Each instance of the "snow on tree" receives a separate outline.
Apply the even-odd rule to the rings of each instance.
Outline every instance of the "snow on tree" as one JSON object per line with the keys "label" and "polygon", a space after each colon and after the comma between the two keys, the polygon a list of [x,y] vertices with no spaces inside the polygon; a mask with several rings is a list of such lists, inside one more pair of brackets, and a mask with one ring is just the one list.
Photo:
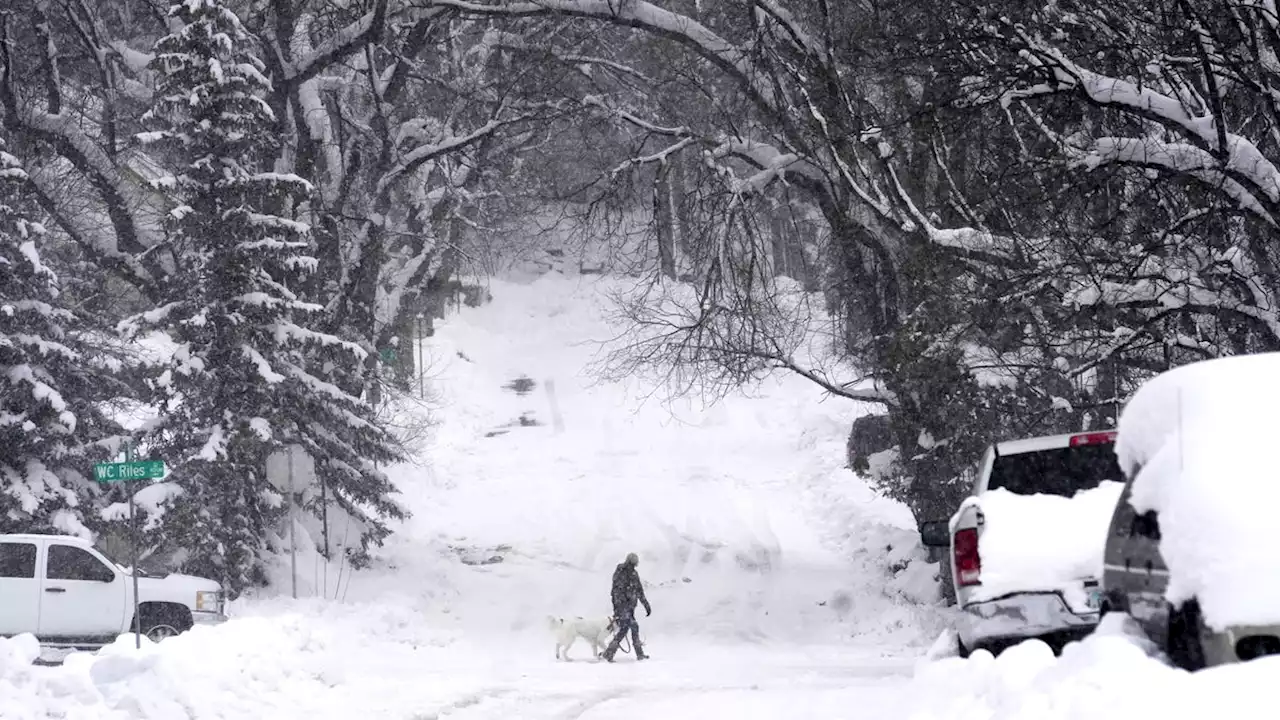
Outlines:
{"label": "snow on tree", "polygon": [[357,345],[319,330],[323,307],[304,298],[305,280],[317,263],[308,253],[310,226],[293,215],[314,189],[304,178],[271,170],[279,135],[275,114],[264,99],[271,85],[238,17],[216,0],[187,0],[173,4],[168,15],[182,27],[157,41],[151,66],[158,74],[155,102],[142,120],[152,129],[140,135],[177,171],[171,181],[161,181],[173,200],[167,229],[178,263],[158,306],[123,323],[130,332],[162,331],[177,345],[171,360],[149,381],[164,412],[154,428],[153,446],[175,468],[174,479],[183,489],[163,517],[165,536],[189,552],[185,567],[218,578],[235,593],[264,581],[262,558],[282,518],[285,500],[268,485],[265,456],[286,443],[301,443],[314,457],[333,500],[361,523],[365,543],[379,541],[387,532],[383,519],[404,514],[389,497],[393,487],[376,465],[400,458],[391,437],[373,422],[371,407],[345,390],[344,378],[357,373],[366,353]]}
{"label": "snow on tree", "polygon": [[113,427],[93,402],[109,384],[85,353],[79,333],[84,329],[81,319],[63,305],[57,274],[42,260],[41,247],[46,235],[44,226],[30,218],[31,199],[28,176],[0,138],[0,532],[42,530],[88,536],[85,513],[97,489],[86,476],[93,460],[90,443],[105,436]]}

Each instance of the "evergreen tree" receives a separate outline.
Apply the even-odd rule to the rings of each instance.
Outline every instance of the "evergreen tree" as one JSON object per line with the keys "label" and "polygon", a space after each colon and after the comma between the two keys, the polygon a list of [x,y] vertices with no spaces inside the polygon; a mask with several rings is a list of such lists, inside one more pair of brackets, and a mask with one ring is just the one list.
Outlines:
{"label": "evergreen tree", "polygon": [[82,344],[85,322],[62,304],[57,274],[42,261],[41,246],[46,236],[44,226],[30,219],[27,211],[35,204],[29,193],[28,176],[0,138],[0,532],[39,530],[80,534],[97,519],[88,514],[98,490],[88,477],[94,458],[94,441],[104,439],[114,428],[96,403],[113,384],[103,369],[96,366]]}
{"label": "evergreen tree", "polygon": [[365,352],[354,344],[320,331],[323,309],[299,294],[316,262],[308,253],[310,227],[293,218],[313,189],[301,177],[269,171],[278,144],[276,118],[263,98],[270,85],[238,16],[215,0],[187,0],[173,4],[169,12],[183,27],[157,41],[152,66],[159,76],[154,105],[143,119],[153,130],[143,134],[176,170],[172,183],[163,183],[174,202],[167,231],[179,263],[160,306],[129,321],[133,331],[159,330],[173,339],[178,351],[150,382],[165,413],[155,427],[154,446],[175,467],[174,478],[183,490],[164,516],[165,537],[189,552],[185,568],[220,579],[233,593],[264,581],[262,556],[282,519],[284,501],[267,482],[265,463],[268,453],[290,442],[304,445],[315,458],[333,499],[364,523],[365,541],[378,541],[386,532],[384,518],[404,515],[389,498],[392,486],[376,464],[399,460],[399,452],[389,435],[373,423],[371,408],[332,380],[358,370]]}

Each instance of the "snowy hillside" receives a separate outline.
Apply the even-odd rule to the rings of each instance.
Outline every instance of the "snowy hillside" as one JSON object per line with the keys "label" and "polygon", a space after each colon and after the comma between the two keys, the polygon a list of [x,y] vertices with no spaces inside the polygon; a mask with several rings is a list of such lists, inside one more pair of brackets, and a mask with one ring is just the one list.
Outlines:
{"label": "snowy hillside", "polygon": [[[547,613],[607,613],[608,574],[627,552],[636,551],[657,612],[649,632],[795,640],[895,629],[877,640],[920,641],[912,609],[894,592],[884,546],[898,543],[906,553],[915,542],[910,518],[899,506],[876,499],[841,463],[844,437],[857,407],[838,401],[823,402],[820,392],[797,377],[782,378],[759,391],[760,398],[737,397],[706,410],[690,402],[664,408],[658,399],[641,400],[653,389],[638,381],[631,388],[596,382],[584,372],[604,340],[618,332],[604,323],[603,281],[549,274],[529,284],[493,283],[495,303],[454,316],[431,342],[431,369],[441,423],[425,469],[402,467],[397,479],[417,517],[386,551],[402,572],[387,578],[398,585],[404,572],[421,577],[441,567],[424,549],[452,547],[504,561],[489,574],[521,603],[502,596],[489,604],[461,588],[464,614],[480,613],[502,632],[540,623]],[[468,572],[457,581],[474,582],[489,575]]]}

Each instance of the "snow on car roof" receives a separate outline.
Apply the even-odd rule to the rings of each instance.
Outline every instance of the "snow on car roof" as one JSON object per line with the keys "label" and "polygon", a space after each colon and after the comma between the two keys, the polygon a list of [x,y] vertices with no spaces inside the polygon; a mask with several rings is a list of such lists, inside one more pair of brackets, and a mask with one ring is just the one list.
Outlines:
{"label": "snow on car roof", "polygon": [[1174,604],[1196,597],[1206,623],[1217,631],[1231,625],[1254,625],[1280,622],[1280,555],[1274,550],[1274,530],[1280,510],[1280,469],[1275,448],[1280,439],[1280,352],[1208,360],[1168,371],[1143,385],[1122,411],[1116,448],[1119,463],[1126,476],[1134,478],[1131,503],[1138,512],[1157,511],[1161,532],[1160,551],[1172,575],[1166,596]]}
{"label": "snow on car roof", "polygon": [[92,544],[83,539],[76,536],[60,534],[28,533],[13,533],[11,534],[0,534],[0,540],[7,541],[31,541],[55,539],[63,542],[87,545]]}

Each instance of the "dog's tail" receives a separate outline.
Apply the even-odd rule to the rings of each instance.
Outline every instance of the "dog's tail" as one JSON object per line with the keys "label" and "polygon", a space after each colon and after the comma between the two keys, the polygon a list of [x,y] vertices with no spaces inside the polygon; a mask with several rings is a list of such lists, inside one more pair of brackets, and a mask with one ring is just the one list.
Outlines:
{"label": "dog's tail", "polygon": [[564,622],[563,618],[558,618],[554,616],[547,616],[548,627],[553,631],[557,630],[563,626]]}

